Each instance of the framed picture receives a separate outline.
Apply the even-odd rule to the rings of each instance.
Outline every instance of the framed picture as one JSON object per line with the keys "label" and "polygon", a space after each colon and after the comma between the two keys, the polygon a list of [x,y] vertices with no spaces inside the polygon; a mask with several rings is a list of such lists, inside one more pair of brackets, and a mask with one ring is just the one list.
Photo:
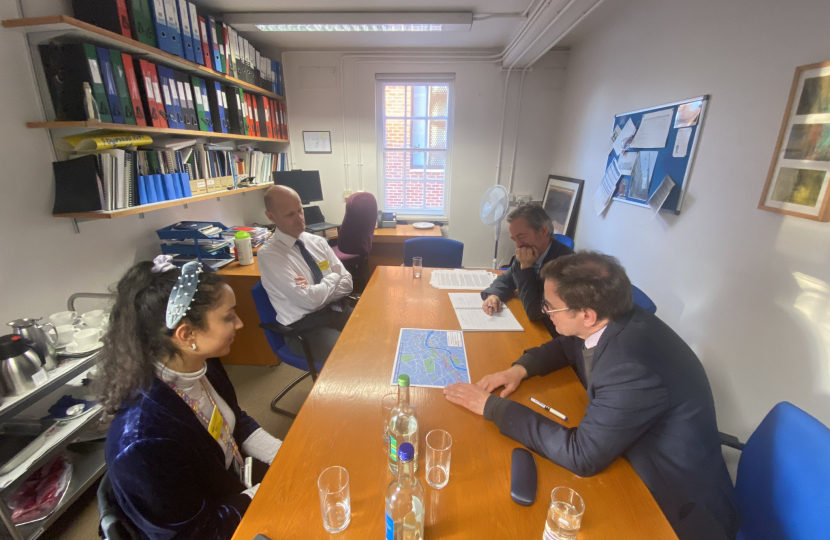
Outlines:
{"label": "framed picture", "polygon": [[801,66],[796,69],[788,102],[777,143],[776,151],[771,164],[758,208],[769,211],[824,222],[830,221],[830,211],[828,207],[830,176],[830,62]]}
{"label": "framed picture", "polygon": [[302,131],[305,154],[328,154],[332,153],[331,140],[330,131]]}
{"label": "framed picture", "polygon": [[584,181],[555,175],[549,175],[542,205],[546,212],[552,220],[555,234],[564,234],[574,239]]}

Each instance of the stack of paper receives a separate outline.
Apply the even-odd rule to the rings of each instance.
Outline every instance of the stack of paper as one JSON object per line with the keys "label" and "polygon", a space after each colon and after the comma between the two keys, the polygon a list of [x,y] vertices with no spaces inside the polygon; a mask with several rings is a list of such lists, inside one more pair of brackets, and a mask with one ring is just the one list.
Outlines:
{"label": "stack of paper", "polygon": [[486,314],[482,309],[482,301],[478,293],[450,293],[449,296],[462,330],[467,331],[523,331],[523,328],[509,309],[505,307],[498,313],[491,315]]}
{"label": "stack of paper", "polygon": [[431,275],[430,284],[434,287],[440,289],[463,290],[483,290],[490,286],[492,282],[496,279],[497,275],[485,270],[470,270],[454,269],[448,270],[438,269],[434,269]]}

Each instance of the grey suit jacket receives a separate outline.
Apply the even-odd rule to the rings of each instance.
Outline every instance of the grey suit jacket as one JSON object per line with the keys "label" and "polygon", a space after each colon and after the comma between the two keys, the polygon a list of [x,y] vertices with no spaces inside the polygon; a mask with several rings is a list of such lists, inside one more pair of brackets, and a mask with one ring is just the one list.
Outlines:
{"label": "grey suit jacket", "polygon": [[[501,301],[506,301],[515,290],[525,309],[527,315],[530,320],[542,320],[552,337],[558,336],[554,326],[548,317],[541,312],[541,306],[544,299],[543,280],[540,280],[534,268],[522,269],[520,263],[513,257],[507,270],[496,279],[490,286],[481,293],[482,301],[490,295],[496,295]],[[542,265],[561,256],[575,253],[572,249],[552,238],[550,247]]]}
{"label": "grey suit jacket", "polygon": [[680,337],[658,318],[635,306],[631,312],[608,325],[595,349],[591,381],[586,380],[582,355],[583,339],[562,336],[537,348],[528,350],[518,361],[528,372],[528,376],[541,376],[570,365],[587,389],[589,404],[578,428],[568,428],[516,402],[491,396],[485,405],[484,418],[494,421],[502,433],[580,476],[590,476],[601,472],[621,455],[628,460],[649,489],[681,540],[735,539],[738,527],[734,490],[721,452],[713,399],[708,379],[698,358]]}

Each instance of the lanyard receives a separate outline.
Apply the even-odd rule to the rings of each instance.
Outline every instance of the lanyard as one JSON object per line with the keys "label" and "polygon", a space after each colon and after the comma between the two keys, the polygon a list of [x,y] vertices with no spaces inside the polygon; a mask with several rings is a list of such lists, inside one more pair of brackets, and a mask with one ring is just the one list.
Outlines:
{"label": "lanyard", "polygon": [[[228,426],[227,422],[222,417],[222,425],[224,433],[220,433],[220,438],[224,441],[226,445],[231,447],[233,452],[233,456],[239,466],[243,466],[243,462],[241,454]],[[167,383],[173,391],[182,398],[185,402],[202,420],[206,425],[210,425],[210,420],[206,417],[192,398],[178,388],[173,382]],[[219,411],[218,407],[204,383],[203,377],[200,381],[204,390],[215,410]]]}

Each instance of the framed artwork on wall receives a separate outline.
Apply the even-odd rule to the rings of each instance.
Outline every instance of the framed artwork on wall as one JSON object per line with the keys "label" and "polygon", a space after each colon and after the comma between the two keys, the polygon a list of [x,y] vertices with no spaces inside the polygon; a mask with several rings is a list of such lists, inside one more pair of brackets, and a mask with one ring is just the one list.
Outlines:
{"label": "framed artwork on wall", "polygon": [[555,175],[549,175],[542,204],[543,207],[552,220],[555,234],[563,234],[574,239],[584,181]]}
{"label": "framed artwork on wall", "polygon": [[331,140],[330,131],[303,131],[304,152],[308,154],[328,154],[332,153]]}
{"label": "framed artwork on wall", "polygon": [[776,148],[758,208],[769,211],[817,221],[830,222],[830,190],[828,186],[830,182],[830,62],[800,66],[796,69]]}

